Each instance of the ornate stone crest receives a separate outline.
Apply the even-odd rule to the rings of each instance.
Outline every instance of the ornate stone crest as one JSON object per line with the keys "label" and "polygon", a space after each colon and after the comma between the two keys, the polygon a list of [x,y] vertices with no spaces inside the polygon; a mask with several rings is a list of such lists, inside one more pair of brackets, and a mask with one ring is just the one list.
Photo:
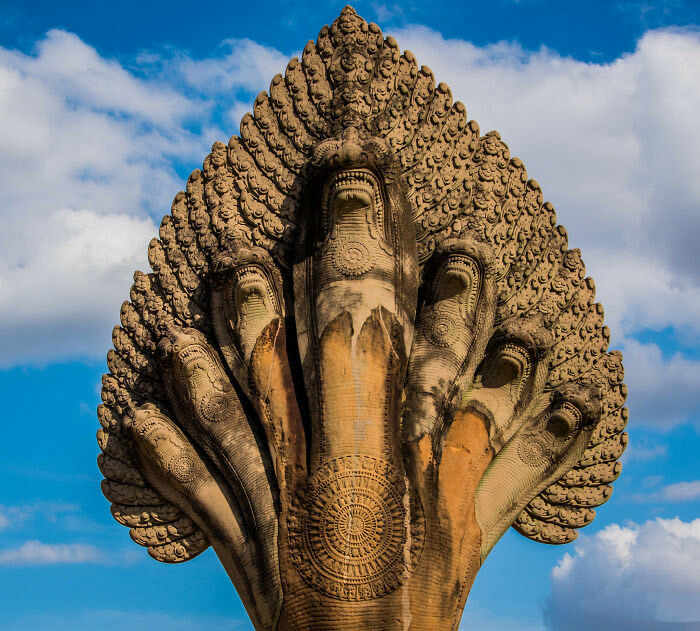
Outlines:
{"label": "ornate stone crest", "polygon": [[103,488],[114,516],[157,561],[183,562],[213,546],[258,630],[456,629],[472,582],[489,552],[509,526],[537,542],[569,543],[609,497],[626,442],[621,353],[608,351],[609,333],[577,249],[571,251],[552,207],[495,131],[483,136],[443,82],[436,85],[431,71],[347,7],[261,95],[227,146],[217,142],[200,170],[193,172],[149,247],[152,274],[137,273],[114,334],[98,412]]}

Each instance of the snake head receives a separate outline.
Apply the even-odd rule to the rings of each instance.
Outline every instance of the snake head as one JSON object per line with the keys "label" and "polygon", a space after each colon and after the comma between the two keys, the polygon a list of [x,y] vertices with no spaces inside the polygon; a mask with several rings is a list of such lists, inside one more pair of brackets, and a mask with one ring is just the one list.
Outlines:
{"label": "snake head", "polygon": [[471,410],[483,416],[488,424],[491,443],[496,453],[519,428],[518,419],[522,420],[530,404],[537,402],[545,384],[548,368],[547,358],[553,342],[552,335],[544,326],[539,316],[525,318],[515,318],[505,322],[497,329],[486,349],[484,360],[478,370],[473,385],[463,397],[461,409]]}

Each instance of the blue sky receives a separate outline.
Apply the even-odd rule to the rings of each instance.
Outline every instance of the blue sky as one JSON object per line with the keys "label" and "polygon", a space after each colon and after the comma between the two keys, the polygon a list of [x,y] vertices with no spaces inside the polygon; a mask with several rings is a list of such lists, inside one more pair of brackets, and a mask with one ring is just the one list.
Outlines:
{"label": "blue sky", "polygon": [[[239,601],[211,550],[186,565],[168,566],[152,561],[111,517],[99,489],[95,409],[112,330],[135,268],[146,268],[146,245],[189,172],[200,165],[211,143],[237,133],[239,120],[276,72],[341,11],[342,3],[135,3],[37,2],[3,4],[0,19],[0,392],[3,402],[0,449],[0,631],[105,631],[144,626],[181,631],[251,629]],[[496,0],[486,3],[355,3],[360,15],[377,23],[447,83],[484,132],[495,127],[540,183],[594,277],[615,347],[623,349],[629,390],[630,444],[613,497],[574,544],[561,548],[538,545],[510,531],[496,547],[478,577],[461,628],[485,631],[577,631],[581,629],[696,631],[700,628],[700,271],[697,252],[700,234],[700,4],[695,1],[562,2]]]}

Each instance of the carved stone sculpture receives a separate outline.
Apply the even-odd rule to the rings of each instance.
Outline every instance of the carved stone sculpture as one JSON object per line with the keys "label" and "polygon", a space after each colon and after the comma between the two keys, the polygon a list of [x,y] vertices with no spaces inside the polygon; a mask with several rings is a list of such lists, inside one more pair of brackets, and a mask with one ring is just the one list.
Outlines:
{"label": "carved stone sculpture", "polygon": [[272,83],[241,122],[241,136],[218,144],[176,197],[148,251],[153,273],[136,273],[130,301],[121,306],[121,326],[115,328],[98,412],[103,488],[114,516],[157,561],[186,562],[212,545],[258,630],[455,630],[476,574],[492,547],[510,526],[533,541],[569,543],[609,497],[626,441],[621,354],[608,351],[609,333],[577,249],[571,250],[552,208],[495,131],[482,136],[443,82],[435,85],[432,73],[348,7]]}

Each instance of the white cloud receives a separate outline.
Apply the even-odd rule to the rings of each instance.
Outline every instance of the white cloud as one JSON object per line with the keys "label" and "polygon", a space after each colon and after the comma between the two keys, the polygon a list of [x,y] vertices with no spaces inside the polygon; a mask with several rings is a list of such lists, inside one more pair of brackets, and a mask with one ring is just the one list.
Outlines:
{"label": "white cloud", "polygon": [[0,247],[0,368],[22,363],[102,356],[110,342],[111,327],[117,322],[120,302],[127,298],[134,269],[147,269],[146,247],[176,192],[186,185],[175,169],[184,164],[183,172],[200,165],[212,142],[228,137],[218,126],[216,106],[207,99],[212,95],[228,105],[232,119],[224,122],[232,131],[252,103],[253,94],[247,94],[245,106],[234,95],[266,87],[273,74],[284,70],[287,56],[249,40],[226,40],[221,57],[197,61],[175,51],[168,57],[144,54],[127,68],[120,62],[104,58],[74,34],[52,29],[36,45],[33,55],[0,48],[0,218],[3,223]]}
{"label": "white cloud", "polygon": [[198,60],[184,58],[175,64],[188,84],[209,94],[219,94],[241,89],[255,93],[268,88],[270,81],[275,74],[284,72],[290,57],[271,47],[262,45],[247,38],[225,40],[222,45],[226,52],[224,56]]}
{"label": "white cloud", "polygon": [[[668,447],[664,444],[652,444],[636,438],[626,449],[621,460],[625,463],[632,461],[643,462],[666,458],[668,451]],[[656,479],[652,475],[650,479]]]}
{"label": "white cloud", "polygon": [[90,104],[93,108],[111,112],[116,111],[137,116],[163,127],[178,127],[184,117],[195,114],[196,104],[166,85],[159,85],[139,79],[115,61],[105,59],[74,34],[55,29],[48,32],[45,38],[38,43],[36,57],[32,63],[32,75],[42,78],[46,85],[76,102]]}
{"label": "white cloud", "polygon": [[690,16],[695,8],[694,0],[618,0],[613,4],[617,10],[629,13],[637,17],[640,23],[647,27],[652,27],[679,18],[685,21],[684,16]]}
{"label": "white cloud", "polygon": [[[695,113],[700,110],[700,33],[665,30],[648,32],[639,42],[636,51],[608,64],[585,63],[544,48],[533,53],[507,41],[480,48],[462,40],[448,40],[426,27],[410,27],[394,33],[401,45],[415,53],[419,61],[432,67],[438,80],[448,82],[456,98],[465,101],[470,115],[478,121],[483,133],[496,127],[515,154],[524,160],[530,176],[542,183],[545,197],[554,201],[561,222],[569,228],[571,245],[584,247],[584,259],[609,279],[601,294],[606,304],[622,291],[615,310],[608,306],[608,317],[618,322],[632,317],[632,328],[660,325],[655,303],[643,281],[656,268],[652,283],[684,289],[684,276],[695,293],[691,303],[694,314],[700,315],[699,287],[700,271],[694,263],[694,244],[700,235],[700,182],[696,176],[698,164],[695,148],[700,142],[700,124]],[[661,324],[678,321],[700,332],[700,319],[691,320],[688,308],[667,314]],[[649,321],[636,311],[640,303],[652,312]]]}
{"label": "white cloud", "polygon": [[700,499],[700,480],[696,480],[694,481],[687,481],[674,483],[666,486],[660,492],[661,496],[667,501],[676,502],[695,501]]}
{"label": "white cloud", "polygon": [[200,163],[212,141],[225,135],[210,122],[211,111],[201,96],[186,95],[167,84],[168,75],[140,77],[113,60],[105,59],[73,34],[53,29],[37,44],[33,55],[0,48],[0,219],[3,223],[0,240],[0,368],[23,362],[43,362],[104,353],[122,300],[127,298],[133,270],[146,267],[146,244],[157,233],[153,220],[166,212],[175,193],[185,185],[176,172],[177,163]]}
{"label": "white cloud", "polygon": [[698,414],[700,410],[700,362],[688,359],[679,354],[664,358],[660,348],[654,344],[642,344],[632,339],[626,339],[624,346],[625,376],[631,395],[628,403],[635,425],[651,427],[663,430],[682,423],[692,417],[698,425]]}
{"label": "white cloud", "polygon": [[[606,322],[611,328],[615,337],[624,339],[625,334],[634,333],[645,329],[660,330],[670,327],[676,328],[692,341],[697,342],[700,323],[696,319],[700,311],[700,285],[658,259],[658,253],[650,253],[648,249],[623,248],[619,250],[594,246],[583,249],[588,272],[595,280],[598,299],[604,302]],[[649,232],[653,233],[653,228],[648,227]],[[676,224],[677,229],[682,229],[680,225]],[[676,221],[672,216],[669,221]]]}
{"label": "white cloud", "polygon": [[593,536],[581,535],[572,554],[566,554],[552,572],[551,593],[544,606],[544,616],[549,631],[633,631],[697,631],[700,627],[700,602],[697,598],[700,588],[700,519],[688,523],[677,518],[652,520],[642,524],[612,525]]}
{"label": "white cloud", "polygon": [[0,48],[0,164],[2,168],[3,213],[12,218],[12,239],[22,234],[30,226],[41,228],[38,220],[47,209],[68,208],[88,208],[104,213],[123,213],[143,214],[145,210],[159,209],[180,183],[172,166],[173,156],[196,155],[204,146],[201,139],[186,131],[185,125],[190,117],[197,117],[199,104],[187,100],[155,79],[148,81],[134,77],[115,62],[100,58],[95,51],[72,34],[52,30],[38,43],[35,56]]}
{"label": "white cloud", "polygon": [[3,341],[5,357],[44,361],[70,356],[89,356],[99,347],[108,348],[111,326],[118,321],[119,296],[127,299],[134,269],[145,269],[147,263],[145,252],[147,243],[157,232],[153,220],[122,214],[100,214],[91,210],[60,209],[46,214],[43,226],[14,258],[0,256],[8,267],[7,282],[0,287],[0,310],[6,314],[0,322],[0,337]]}
{"label": "white cloud", "polygon": [[102,553],[92,545],[80,544],[48,544],[37,541],[29,541],[16,548],[10,548],[0,549],[0,565],[35,565],[58,564],[89,563],[104,563],[105,559]]}
{"label": "white cloud", "polygon": [[21,525],[28,517],[31,513],[23,506],[10,506],[0,505],[0,531]]}
{"label": "white cloud", "polygon": [[377,22],[381,24],[399,20],[405,17],[404,7],[398,3],[382,3],[376,2],[371,5],[374,11]]}

